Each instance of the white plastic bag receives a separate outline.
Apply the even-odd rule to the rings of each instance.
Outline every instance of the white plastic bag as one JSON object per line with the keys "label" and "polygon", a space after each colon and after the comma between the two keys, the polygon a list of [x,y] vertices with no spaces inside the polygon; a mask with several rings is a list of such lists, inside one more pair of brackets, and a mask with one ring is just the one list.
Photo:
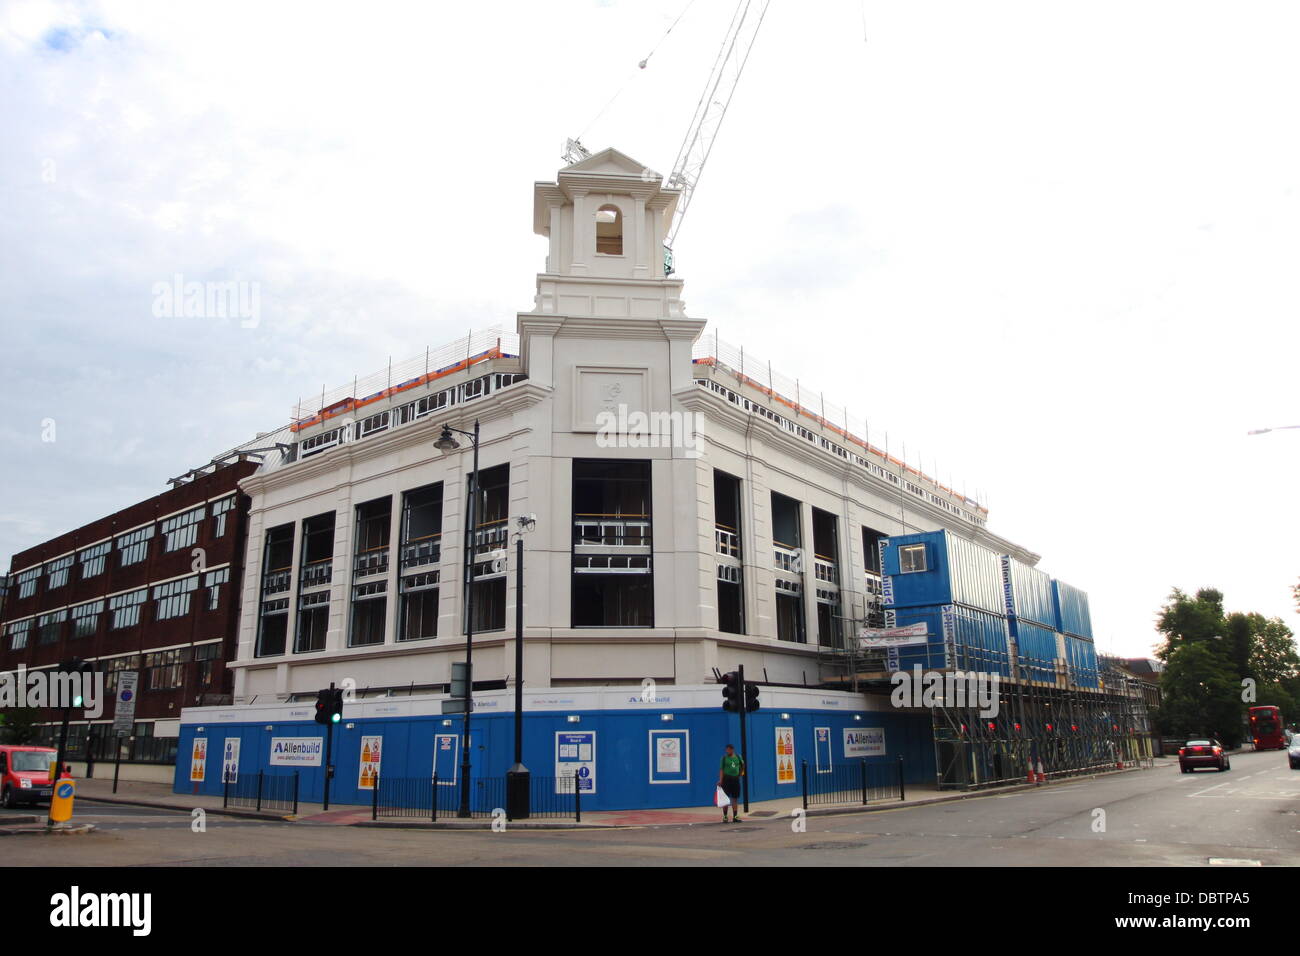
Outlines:
{"label": "white plastic bag", "polygon": [[717,786],[715,792],[715,807],[724,807],[731,806],[731,799],[721,786]]}

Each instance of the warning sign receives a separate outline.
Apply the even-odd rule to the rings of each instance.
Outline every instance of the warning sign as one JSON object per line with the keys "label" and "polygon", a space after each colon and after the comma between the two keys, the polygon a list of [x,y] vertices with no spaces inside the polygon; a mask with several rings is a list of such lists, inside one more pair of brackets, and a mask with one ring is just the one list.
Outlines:
{"label": "warning sign", "polygon": [[191,782],[203,782],[205,778],[205,769],[207,753],[207,741],[205,737],[195,737],[193,741],[191,763],[190,778]]}
{"label": "warning sign", "polygon": [[794,739],[794,732],[792,727],[776,727],[775,732],[777,784],[792,784],[796,782]]}
{"label": "warning sign", "polygon": [[240,745],[240,738],[227,737],[224,742],[223,757],[222,763],[223,767],[223,774],[222,779],[231,783],[236,783],[238,778],[238,772]]}
{"label": "warning sign", "polygon": [[361,741],[360,769],[359,773],[358,788],[365,790],[373,790],[380,771],[382,736],[362,736]]}

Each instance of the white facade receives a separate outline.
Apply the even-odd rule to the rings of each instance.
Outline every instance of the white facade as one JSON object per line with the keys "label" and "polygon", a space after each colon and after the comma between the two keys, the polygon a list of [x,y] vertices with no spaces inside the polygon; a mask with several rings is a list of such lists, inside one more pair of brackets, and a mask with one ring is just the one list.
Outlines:
{"label": "white facade", "polygon": [[[645,167],[609,149],[535,186],[534,229],[551,240],[533,311],[518,315],[519,355],[492,357],[297,431],[297,460],[269,463],[242,483],[252,500],[235,688],[236,701],[280,699],[351,678],[360,692],[447,684],[452,663],[465,655],[463,564],[471,448],[444,454],[433,446],[444,424],[468,431],[481,424],[480,470],[508,464],[508,531],[519,515],[537,515],[525,542],[525,685],[530,688],[659,684],[697,685],[738,664],[777,683],[819,683],[817,591],[840,594],[834,625],[841,641],[864,611],[869,586],[862,528],[888,534],[944,528],[1032,565],[1037,556],[984,530],[982,511],[942,489],[919,487],[881,456],[777,398],[710,354],[704,320],[685,316],[681,280],[664,276],[662,241],[678,197]],[[649,546],[575,544],[574,461],[599,459],[649,461]],[[442,482],[442,515],[436,637],[403,641],[399,610],[404,492]],[[574,566],[590,561],[651,566],[653,626],[574,626]],[[386,573],[366,578],[387,588],[383,641],[362,646],[350,645],[357,505],[392,496]],[[336,515],[324,647],[294,653],[303,559],[303,521],[331,511]],[[284,652],[258,656],[266,532],[289,524],[294,530],[287,589],[273,596],[289,604]],[[504,627],[474,634],[475,682],[513,682],[516,589],[512,538],[504,572]],[[739,480],[739,554],[733,557],[715,518],[715,468]],[[798,580],[806,644],[778,638],[777,582]],[[743,634],[719,630],[719,564],[740,581]],[[797,502],[802,549],[783,550],[773,527],[773,492]],[[610,417],[637,425],[637,413],[660,413],[654,423],[675,429],[676,441],[610,435]],[[815,508],[822,528],[833,519],[837,553],[810,560]],[[634,542],[626,517],[587,520],[588,532]],[[400,423],[397,409],[449,389],[445,406]],[[454,390],[488,376],[486,395]],[[303,444],[348,423],[347,432],[317,442],[315,453]],[[506,534],[498,524],[484,534]]]}

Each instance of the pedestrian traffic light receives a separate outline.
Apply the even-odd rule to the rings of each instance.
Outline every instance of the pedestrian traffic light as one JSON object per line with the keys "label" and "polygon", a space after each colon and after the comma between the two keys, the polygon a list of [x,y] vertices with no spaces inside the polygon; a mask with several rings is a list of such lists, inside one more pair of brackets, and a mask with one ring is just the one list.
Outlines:
{"label": "pedestrian traffic light", "polygon": [[341,720],[343,705],[343,690],[338,688],[327,688],[319,691],[315,709],[315,721],[320,724],[325,725],[332,723],[337,723]]}
{"label": "pedestrian traffic light", "polygon": [[740,677],[738,672],[730,672],[722,676],[722,685],[723,707],[724,711],[733,713],[740,712],[744,704],[743,693],[740,683]]}
{"label": "pedestrian traffic light", "polygon": [[760,710],[759,691],[759,684],[747,681],[745,684],[745,711],[751,713]]}

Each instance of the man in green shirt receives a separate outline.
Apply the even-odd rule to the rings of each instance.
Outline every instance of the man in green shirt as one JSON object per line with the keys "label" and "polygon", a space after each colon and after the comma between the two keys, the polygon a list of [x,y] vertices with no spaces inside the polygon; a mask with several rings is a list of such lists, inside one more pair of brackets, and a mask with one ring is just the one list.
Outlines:
{"label": "man in green shirt", "polygon": [[[719,779],[718,784],[731,800],[732,822],[739,822],[738,807],[741,791],[741,778],[745,772],[744,760],[735,751],[733,745],[727,744],[721,761]],[[727,808],[723,807],[723,822],[728,822]]]}

